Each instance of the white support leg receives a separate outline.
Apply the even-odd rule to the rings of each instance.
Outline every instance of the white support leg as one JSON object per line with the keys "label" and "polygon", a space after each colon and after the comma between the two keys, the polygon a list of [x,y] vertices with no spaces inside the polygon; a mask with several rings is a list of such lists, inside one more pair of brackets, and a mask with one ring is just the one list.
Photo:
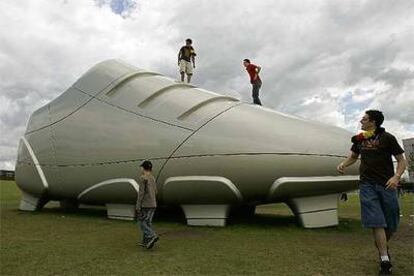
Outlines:
{"label": "white support leg", "polygon": [[19,207],[19,210],[24,211],[37,211],[42,209],[44,205],[49,201],[46,199],[29,194],[23,191],[22,192],[22,196]]}
{"label": "white support leg", "polygon": [[107,215],[109,219],[128,220],[134,220],[135,218],[135,205],[129,204],[106,204],[107,211]]}
{"label": "white support leg", "polygon": [[230,205],[181,205],[187,220],[187,225],[198,226],[217,226],[224,227],[226,224],[226,220],[227,220],[230,208]]}
{"label": "white support leg", "polygon": [[328,195],[316,196],[308,197],[294,198],[289,200],[288,204],[298,219],[301,225],[305,228],[316,228],[332,226],[338,225],[337,205],[339,194],[332,194]]}

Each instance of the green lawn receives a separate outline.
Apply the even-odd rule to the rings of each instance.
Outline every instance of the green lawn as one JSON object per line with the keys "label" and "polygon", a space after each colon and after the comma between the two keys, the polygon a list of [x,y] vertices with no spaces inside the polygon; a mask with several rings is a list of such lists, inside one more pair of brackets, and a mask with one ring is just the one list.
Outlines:
{"label": "green lawn", "polygon": [[[154,224],[161,241],[151,250],[140,249],[136,244],[140,235],[134,222],[107,220],[105,210],[80,210],[75,213],[65,213],[59,209],[55,203],[50,203],[43,211],[35,213],[17,211],[20,193],[14,182],[2,181],[0,185],[1,199],[1,275],[201,275],[364,275],[377,275],[377,257],[370,231],[362,229],[360,225],[358,195],[351,195],[347,202],[341,202],[339,211],[340,223],[337,227],[309,230],[298,227],[293,216],[283,204],[259,206],[253,219],[235,219],[226,228],[189,227],[184,224],[181,216],[165,214],[155,219]],[[402,211],[403,215],[399,231],[390,245],[393,258],[395,275],[413,275],[413,216],[413,194],[402,197]]]}

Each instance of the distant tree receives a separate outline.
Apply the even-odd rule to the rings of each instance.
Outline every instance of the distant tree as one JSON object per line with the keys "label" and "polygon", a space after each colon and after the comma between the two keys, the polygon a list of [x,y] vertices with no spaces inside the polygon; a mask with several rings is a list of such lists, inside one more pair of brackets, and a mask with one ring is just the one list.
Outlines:
{"label": "distant tree", "polygon": [[[414,179],[411,179],[410,177],[410,181],[405,180],[401,182],[401,188],[406,191],[414,192]],[[414,152],[411,152],[408,157],[408,163],[407,170],[410,172],[408,173],[413,173],[414,171]]]}
{"label": "distant tree", "polygon": [[409,156],[408,157],[408,168],[407,168],[409,172],[414,172],[414,152],[411,152]]}

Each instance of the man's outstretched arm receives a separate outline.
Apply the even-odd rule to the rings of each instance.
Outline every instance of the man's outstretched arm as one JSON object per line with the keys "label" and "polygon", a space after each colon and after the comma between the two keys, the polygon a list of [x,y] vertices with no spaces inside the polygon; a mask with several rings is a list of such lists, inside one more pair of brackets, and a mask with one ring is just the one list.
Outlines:
{"label": "man's outstretched arm", "polygon": [[259,66],[255,66],[255,70],[256,74],[254,75],[254,79],[252,80],[257,80],[259,72],[261,71],[261,67]]}
{"label": "man's outstretched arm", "polygon": [[347,157],[345,161],[341,162],[337,167],[337,171],[342,174],[346,173],[345,172],[345,168],[352,165],[353,164],[358,160],[358,154],[352,151],[351,152],[348,157]]}
{"label": "man's outstretched arm", "polygon": [[180,48],[180,51],[178,53],[178,65],[179,65],[181,57],[181,52],[182,52]]}
{"label": "man's outstretched arm", "polygon": [[401,176],[404,172],[406,168],[406,161],[402,153],[395,156],[395,157],[397,161],[397,165],[396,172],[393,177],[392,177],[387,181],[386,185],[386,189],[396,189],[399,183]]}

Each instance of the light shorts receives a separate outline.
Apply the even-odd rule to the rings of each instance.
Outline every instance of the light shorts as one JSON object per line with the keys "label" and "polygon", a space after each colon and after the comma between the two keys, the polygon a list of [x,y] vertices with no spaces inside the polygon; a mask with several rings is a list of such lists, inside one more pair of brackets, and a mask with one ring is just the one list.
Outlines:
{"label": "light shorts", "polygon": [[399,205],[396,190],[387,189],[382,185],[372,182],[368,182],[364,180],[360,184],[361,222],[365,228],[384,228],[391,232],[396,232],[399,222]]}
{"label": "light shorts", "polygon": [[180,69],[180,73],[184,73],[183,72],[187,74],[187,75],[191,75],[193,74],[193,70],[192,63],[185,60],[180,60],[180,66],[179,64]]}

